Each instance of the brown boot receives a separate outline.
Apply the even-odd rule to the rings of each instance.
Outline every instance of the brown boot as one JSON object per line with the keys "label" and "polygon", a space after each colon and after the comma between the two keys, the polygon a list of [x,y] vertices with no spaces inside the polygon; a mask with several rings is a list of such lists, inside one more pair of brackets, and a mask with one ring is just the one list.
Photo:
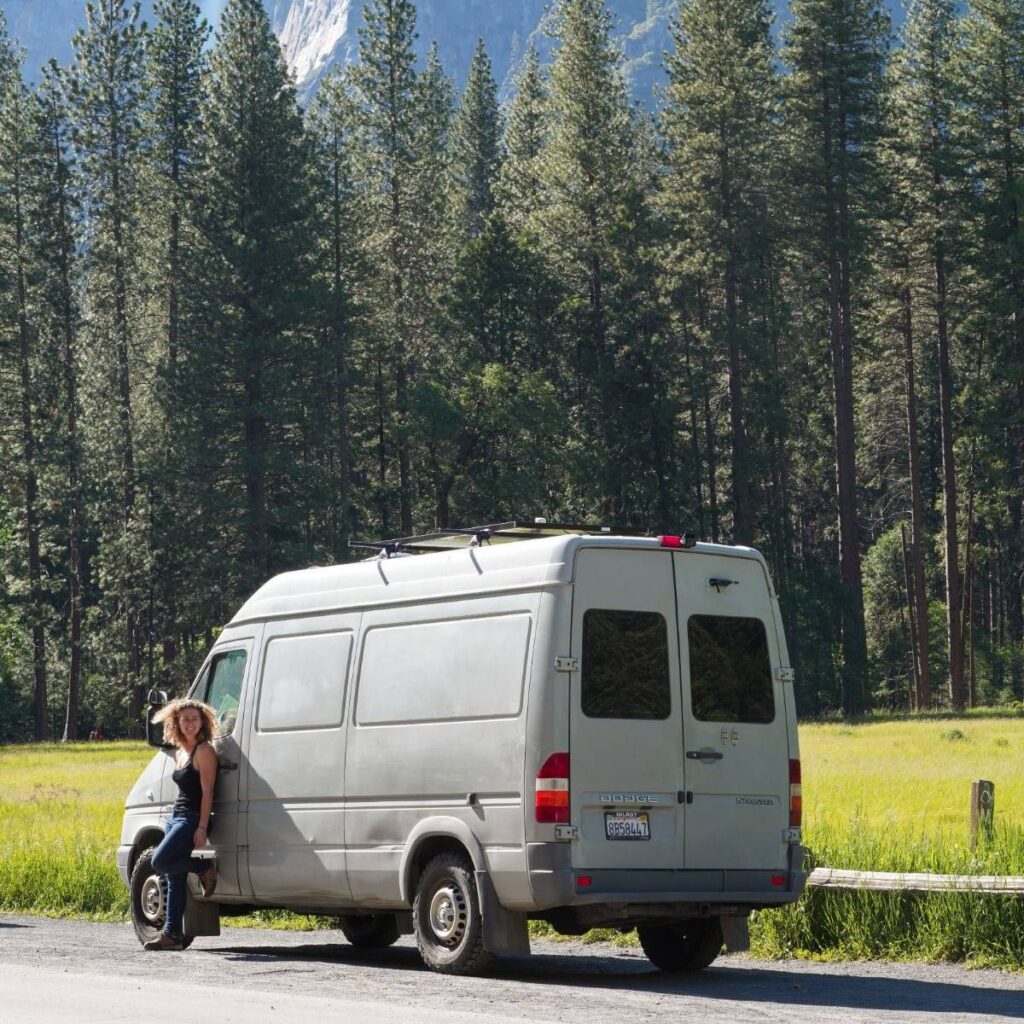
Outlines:
{"label": "brown boot", "polygon": [[215,860],[211,860],[206,868],[197,875],[202,891],[204,897],[209,898],[215,892],[217,879],[217,872]]}
{"label": "brown boot", "polygon": [[144,944],[144,949],[151,951],[181,951],[184,947],[181,939],[174,936],[163,933],[157,938],[149,941]]}

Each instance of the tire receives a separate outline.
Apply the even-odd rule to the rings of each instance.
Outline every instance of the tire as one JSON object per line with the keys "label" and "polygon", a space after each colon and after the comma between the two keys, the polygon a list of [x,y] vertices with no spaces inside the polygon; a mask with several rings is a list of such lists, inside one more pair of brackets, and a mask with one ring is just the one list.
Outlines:
{"label": "tire", "polygon": [[723,939],[719,917],[700,918],[667,925],[640,925],[637,930],[640,943],[645,953],[653,965],[666,972],[693,972],[706,968],[715,960],[721,950]]}
{"label": "tire", "polygon": [[482,939],[482,921],[472,863],[464,855],[444,852],[428,862],[419,880],[413,906],[413,925],[418,948],[424,963],[431,969],[441,973],[465,975],[482,972],[493,961],[493,954],[484,949]]}
{"label": "tire", "polygon": [[[142,945],[160,936],[165,922],[166,892],[166,881],[164,877],[154,872],[152,866],[152,859],[154,848],[150,847],[143,851],[136,862],[131,875],[130,884],[131,918],[136,935]],[[192,944],[192,936],[182,937],[183,949]]]}
{"label": "tire", "polygon": [[395,914],[368,914],[366,915],[345,916],[338,918],[338,926],[353,947],[368,949],[379,949],[388,947],[398,940],[400,934]]}

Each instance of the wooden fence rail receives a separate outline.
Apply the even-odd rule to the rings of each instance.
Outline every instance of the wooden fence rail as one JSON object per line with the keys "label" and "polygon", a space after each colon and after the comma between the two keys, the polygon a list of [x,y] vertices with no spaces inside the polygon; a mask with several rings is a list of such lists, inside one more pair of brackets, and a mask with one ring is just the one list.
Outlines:
{"label": "wooden fence rail", "polygon": [[811,873],[807,883],[807,887],[850,890],[934,892],[939,891],[974,892],[989,894],[1009,894],[1024,898],[1024,876],[966,876],[920,873],[869,872],[816,867]]}

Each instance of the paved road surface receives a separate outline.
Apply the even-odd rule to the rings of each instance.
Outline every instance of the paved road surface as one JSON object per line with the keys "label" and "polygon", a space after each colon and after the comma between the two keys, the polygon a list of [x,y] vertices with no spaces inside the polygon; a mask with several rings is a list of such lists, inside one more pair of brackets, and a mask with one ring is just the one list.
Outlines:
{"label": "paved road surface", "polygon": [[220,938],[199,939],[183,953],[146,953],[139,947],[129,926],[0,915],[0,1024],[109,1024],[120,1022],[172,1021],[176,1024],[334,1024],[504,1024],[508,1022],[565,1022],[569,1024],[619,1024],[623,1021],[828,1024],[1024,1021],[1024,974],[968,970],[948,965],[824,964],[756,961],[743,956],[725,956],[699,975],[675,978],[654,970],[639,950],[570,942],[535,942],[532,958],[505,958],[484,978],[449,978],[426,971],[409,939],[389,949],[372,953],[355,950],[336,932],[297,933],[225,928]]}

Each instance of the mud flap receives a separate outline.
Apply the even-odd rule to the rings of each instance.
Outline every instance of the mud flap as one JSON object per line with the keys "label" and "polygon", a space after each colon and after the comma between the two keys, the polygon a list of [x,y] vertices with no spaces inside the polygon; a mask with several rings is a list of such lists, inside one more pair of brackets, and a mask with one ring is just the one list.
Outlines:
{"label": "mud flap", "polygon": [[482,938],[484,949],[495,954],[530,955],[530,947],[526,913],[508,911],[501,905],[488,872],[476,871],[475,875],[482,919]]}
{"label": "mud flap", "polygon": [[749,928],[749,919],[745,916],[728,916],[724,915],[720,917],[720,921],[724,944],[729,953],[742,952],[748,951],[750,947]]}
{"label": "mud flap", "polygon": [[201,936],[220,936],[220,909],[218,904],[197,899],[189,888],[187,892],[183,923],[183,934],[190,937]]}

